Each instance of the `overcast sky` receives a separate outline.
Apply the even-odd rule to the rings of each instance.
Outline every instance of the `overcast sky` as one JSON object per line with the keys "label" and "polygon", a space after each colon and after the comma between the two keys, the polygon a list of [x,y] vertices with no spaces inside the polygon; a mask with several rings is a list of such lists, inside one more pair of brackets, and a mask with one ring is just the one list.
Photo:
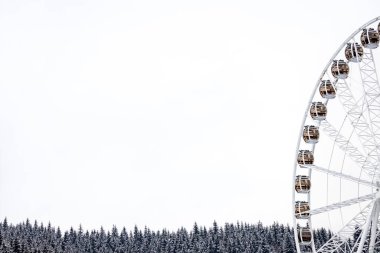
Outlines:
{"label": "overcast sky", "polygon": [[168,1],[108,1],[104,0],[40,1],[0,1],[0,218],[6,217],[14,223],[30,218],[65,228],[81,224],[87,229],[116,226],[131,229],[133,225],[173,229],[183,226],[190,228],[194,222],[208,226],[215,220],[219,223],[240,221],[254,223],[260,220],[267,224],[277,221],[287,223],[292,222],[291,203],[293,164],[299,127],[310,94],[321,71],[337,47],[360,25],[379,15],[380,3],[376,1],[225,1],[218,0]]}

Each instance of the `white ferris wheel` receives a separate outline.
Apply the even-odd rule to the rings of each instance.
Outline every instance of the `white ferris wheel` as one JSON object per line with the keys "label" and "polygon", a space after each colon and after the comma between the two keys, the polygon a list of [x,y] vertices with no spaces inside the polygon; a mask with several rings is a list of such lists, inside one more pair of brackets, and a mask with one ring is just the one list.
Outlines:
{"label": "white ferris wheel", "polygon": [[[348,37],[333,55],[322,72],[313,91],[305,112],[298,141],[294,170],[292,190],[293,194],[293,216],[296,247],[298,253],[315,252],[380,252],[380,190],[380,94],[379,75],[376,68],[380,60],[379,36],[380,30],[379,16],[365,24]],[[327,241],[322,242],[315,237],[313,231],[324,227],[333,233],[327,233]]]}

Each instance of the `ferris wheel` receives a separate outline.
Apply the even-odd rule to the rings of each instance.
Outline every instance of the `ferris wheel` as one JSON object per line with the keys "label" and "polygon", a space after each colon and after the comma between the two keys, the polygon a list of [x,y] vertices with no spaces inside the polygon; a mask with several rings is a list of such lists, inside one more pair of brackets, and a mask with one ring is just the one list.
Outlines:
{"label": "ferris wheel", "polygon": [[[293,197],[292,202],[295,239],[297,252],[380,252],[380,224],[379,219],[380,205],[380,86],[376,67],[380,60],[379,36],[380,30],[379,16],[365,24],[348,37],[333,55],[322,72],[313,91],[305,112],[298,140],[292,186]],[[315,231],[324,228],[330,230],[323,241],[315,236]]]}

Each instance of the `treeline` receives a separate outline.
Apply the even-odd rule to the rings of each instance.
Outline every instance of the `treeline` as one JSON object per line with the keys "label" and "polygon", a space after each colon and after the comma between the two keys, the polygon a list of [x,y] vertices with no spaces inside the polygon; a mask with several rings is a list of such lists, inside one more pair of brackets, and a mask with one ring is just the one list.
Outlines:
{"label": "treeline", "polygon": [[[49,224],[45,226],[36,222],[32,225],[29,220],[20,224],[12,225],[5,219],[0,225],[0,252],[5,253],[59,253],[63,252],[74,253],[161,253],[261,253],[278,252],[291,253],[295,252],[294,235],[291,227],[276,223],[266,227],[261,223],[252,225],[244,223],[228,224],[219,227],[215,221],[212,227],[208,228],[196,225],[189,231],[182,227],[175,232],[166,230],[158,231],[153,231],[146,227],[142,230],[137,227],[130,231],[124,228],[120,231],[114,226],[111,231],[106,231],[102,228],[99,230],[83,231],[81,225],[77,231],[72,228],[68,231],[62,232],[59,227],[55,228]],[[316,246],[322,245],[331,235],[325,228],[314,232]]]}

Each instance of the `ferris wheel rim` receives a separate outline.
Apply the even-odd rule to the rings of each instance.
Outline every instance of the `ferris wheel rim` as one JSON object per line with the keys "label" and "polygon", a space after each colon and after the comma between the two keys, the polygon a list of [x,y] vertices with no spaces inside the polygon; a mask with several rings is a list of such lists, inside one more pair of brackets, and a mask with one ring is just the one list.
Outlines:
{"label": "ferris wheel rim", "polygon": [[[338,48],[334,53],[327,63],[320,75],[312,92],[308,102],[306,108],[302,121],[298,137],[295,159],[293,174],[293,182],[296,177],[298,165],[297,160],[298,153],[300,149],[300,145],[302,140],[302,136],[306,120],[308,116],[309,109],[312,103],[313,103],[313,99],[323,78],[327,72],[329,68],[339,54],[347,44],[349,42],[363,30],[363,29],[380,20],[380,16],[379,16],[367,22],[354,31]],[[301,252],[299,243],[298,238],[297,219],[294,214],[295,214],[296,193],[294,189],[294,184],[292,184],[292,212],[293,220],[294,234],[296,242],[296,246],[297,252]],[[313,233],[311,233],[311,246],[313,252],[317,252],[315,248]],[[312,222],[311,215],[308,219],[308,223],[312,232]],[[312,170],[310,168],[308,173],[310,180],[311,178]],[[315,146],[315,142],[311,147],[311,151],[314,152]],[[308,202],[310,205],[310,192],[307,197]],[[320,125],[321,121],[318,121],[317,124]],[[373,202],[373,197],[369,206]]]}

